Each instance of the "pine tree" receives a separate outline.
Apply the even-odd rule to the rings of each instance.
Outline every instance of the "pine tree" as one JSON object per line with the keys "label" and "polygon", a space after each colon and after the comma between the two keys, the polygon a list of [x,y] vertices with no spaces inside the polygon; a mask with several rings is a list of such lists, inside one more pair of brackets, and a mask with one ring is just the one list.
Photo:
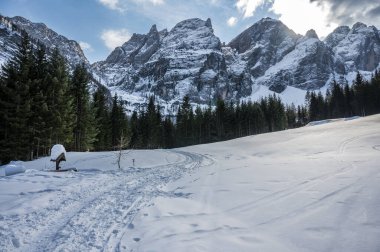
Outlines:
{"label": "pine tree", "polygon": [[154,96],[150,96],[146,112],[147,126],[147,131],[148,129],[147,136],[147,140],[148,148],[158,148],[161,144],[162,137],[161,122],[161,115],[160,110],[158,104],[156,107]]}
{"label": "pine tree", "polygon": [[216,124],[216,128],[218,141],[226,139],[225,138],[225,129],[226,111],[226,107],[224,101],[220,98],[218,98],[215,112]]}
{"label": "pine tree", "polygon": [[358,72],[356,76],[356,78],[353,85],[355,94],[355,112],[357,115],[364,116],[366,115],[366,111],[365,107],[366,101],[366,97],[367,95],[365,86],[366,84],[362,77],[360,73]]}
{"label": "pine tree", "polygon": [[138,115],[136,111],[133,111],[130,121],[130,143],[129,147],[131,148],[135,148],[139,147],[138,140],[139,142],[139,122]]}
{"label": "pine tree", "polygon": [[66,61],[63,56],[59,53],[58,49],[55,49],[48,63],[48,73],[46,78],[47,83],[46,87],[48,114],[46,118],[47,124],[47,143],[46,145],[47,151],[50,150],[51,146],[58,143],[62,144],[69,148],[72,143],[73,139],[74,115],[74,98],[71,92],[71,88],[69,80],[69,73],[67,67]]}
{"label": "pine tree", "polygon": [[203,112],[200,106],[197,106],[196,111],[195,109],[194,124],[194,139],[196,144],[200,144],[203,143],[204,139],[204,123]]}
{"label": "pine tree", "polygon": [[1,89],[0,94],[2,111],[0,115],[1,124],[0,139],[0,147],[1,155],[0,160],[7,162],[12,159],[31,160],[33,144],[29,141],[33,138],[33,132],[32,127],[28,123],[31,117],[31,97],[29,92],[32,84],[31,75],[31,70],[33,61],[32,49],[28,35],[23,32],[22,40],[16,53],[15,57],[3,66],[1,77]]}
{"label": "pine tree", "polygon": [[192,121],[190,121],[190,116],[191,106],[189,100],[189,96],[185,96],[181,105],[178,110],[177,117],[176,127],[177,129],[177,134],[179,146],[184,146],[188,145],[191,141],[191,125]]}
{"label": "pine tree", "polygon": [[332,85],[331,91],[330,102],[329,100],[330,106],[330,113],[333,118],[338,118],[343,117],[345,116],[346,104],[345,98],[343,90],[339,84],[334,81]]}
{"label": "pine tree", "polygon": [[114,94],[112,105],[110,117],[111,129],[111,143],[113,148],[117,147],[122,136],[129,139],[129,135],[128,124],[127,118],[124,112],[123,105],[118,99],[117,94]]}
{"label": "pine tree", "polygon": [[107,150],[111,149],[111,145],[110,114],[109,108],[107,105],[107,100],[105,88],[100,87],[93,93],[93,110],[95,114],[95,119],[98,126],[98,132],[96,136],[96,139],[94,143],[94,149],[99,151],[100,150]]}
{"label": "pine tree", "polygon": [[175,145],[175,129],[173,124],[169,117],[166,117],[163,122],[162,125],[163,123],[162,129],[163,127],[163,133],[162,140],[163,142],[162,147],[167,148],[173,148]]}
{"label": "pine tree", "polygon": [[287,106],[286,109],[287,124],[287,128],[293,128],[297,127],[297,111],[294,104],[292,102],[292,104]]}
{"label": "pine tree", "polygon": [[78,151],[82,151],[89,150],[93,148],[93,144],[96,139],[97,131],[94,112],[92,109],[89,99],[89,93],[88,89],[89,77],[85,66],[86,65],[82,64],[75,67],[72,78],[70,87],[70,91],[73,96],[74,104],[74,127],[73,131],[74,143],[74,150]]}
{"label": "pine tree", "polygon": [[40,43],[36,52],[33,59],[32,78],[33,79],[31,88],[30,89],[30,94],[32,98],[31,109],[31,117],[29,123],[32,127],[33,131],[32,133],[33,137],[31,140],[33,144],[33,154],[32,156],[37,158],[41,155],[46,155],[45,151],[47,142],[47,123],[46,121],[48,112],[47,99],[47,81],[46,77],[48,73],[48,66],[47,57],[44,46],[43,47]]}

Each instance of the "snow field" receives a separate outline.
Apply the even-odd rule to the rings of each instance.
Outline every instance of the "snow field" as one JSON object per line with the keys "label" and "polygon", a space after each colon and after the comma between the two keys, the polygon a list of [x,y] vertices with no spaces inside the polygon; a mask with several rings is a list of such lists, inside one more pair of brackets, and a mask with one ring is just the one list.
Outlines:
{"label": "snow field", "polygon": [[140,237],[141,241],[134,244],[134,251],[380,251],[380,217],[377,212],[380,206],[380,152],[380,115],[370,117],[347,121],[341,121],[315,126],[286,131],[248,137],[225,142],[189,147],[182,150],[204,154],[215,162],[211,165],[203,167],[196,173],[168,185],[167,190],[181,189],[177,191],[190,196],[177,199],[159,197],[154,200],[154,204],[138,213],[134,222],[139,228],[132,231],[133,236]]}
{"label": "snow field", "polygon": [[[143,150],[130,152],[122,162],[123,170],[117,170],[115,152],[83,153],[67,153],[67,162],[62,162],[62,167],[77,167],[79,172],[52,173],[47,171],[55,166],[45,158],[25,163],[26,173],[0,178],[0,249],[6,251],[268,251],[380,251],[380,217],[378,213],[380,206],[380,114],[371,117],[326,122],[291,130],[242,138],[229,141],[170,150]],[[136,167],[131,167],[134,158]]]}
{"label": "snow field", "polygon": [[[128,160],[124,160],[125,169],[121,171],[116,168],[115,159],[115,153],[110,152],[98,153],[67,153],[67,160],[72,160],[66,167],[74,165],[80,170],[76,173],[72,172],[58,173],[45,171],[44,165],[47,158],[25,163],[28,169],[26,173],[15,176],[0,178],[0,247],[6,251],[97,251],[101,250],[108,251],[128,250],[126,246],[120,247],[120,241],[127,231],[134,228],[133,221],[135,215],[140,209],[149,204],[152,198],[160,194],[170,197],[176,197],[174,192],[160,190],[162,185],[179,178],[185,172],[189,172],[201,165],[202,157],[178,151],[169,152],[157,150],[155,151],[134,151],[128,154]],[[135,158],[136,168],[128,167],[126,163],[131,163]]]}

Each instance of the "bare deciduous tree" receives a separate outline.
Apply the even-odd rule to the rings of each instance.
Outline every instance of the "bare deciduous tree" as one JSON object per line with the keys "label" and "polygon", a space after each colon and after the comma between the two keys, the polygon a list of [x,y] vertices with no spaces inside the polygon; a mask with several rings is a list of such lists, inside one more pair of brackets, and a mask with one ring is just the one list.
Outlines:
{"label": "bare deciduous tree", "polygon": [[119,141],[119,143],[117,147],[118,151],[116,154],[116,164],[117,164],[119,169],[121,169],[121,160],[127,156],[132,150],[132,149],[127,150],[125,149],[124,148],[129,145],[130,141],[130,137],[127,137],[123,135],[125,134],[121,134]]}

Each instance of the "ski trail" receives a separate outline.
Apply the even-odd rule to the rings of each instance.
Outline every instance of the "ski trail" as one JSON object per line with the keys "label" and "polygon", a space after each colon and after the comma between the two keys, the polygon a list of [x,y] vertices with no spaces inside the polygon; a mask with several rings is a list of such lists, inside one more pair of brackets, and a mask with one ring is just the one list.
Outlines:
{"label": "ski trail", "polygon": [[[273,192],[253,201],[239,205],[227,210],[227,212],[243,211],[250,211],[256,208],[262,208],[271,205],[275,202],[281,200],[285,200],[290,197],[293,197],[301,192],[308,190],[313,189],[329,182],[336,179],[336,177],[344,174],[356,168],[352,162],[349,162],[338,169],[318,176],[307,179],[297,184],[294,184],[282,190],[277,191]],[[346,150],[349,145],[361,139],[371,136],[375,134],[366,134],[364,135],[358,136],[346,139],[341,142],[338,147],[337,152],[336,160],[343,163],[343,162],[347,163],[347,162],[343,157]]]}
{"label": "ski trail", "polygon": [[[289,189],[284,190],[285,194],[279,193],[275,193],[275,198],[273,194],[263,198],[268,201],[263,204],[261,201],[257,208],[265,207],[281,200],[286,204],[285,200],[289,197],[296,197],[298,193],[302,193],[309,189],[313,189],[320,192],[319,196],[299,206],[295,207],[289,211],[281,215],[257,223],[257,225],[264,225],[285,220],[287,221],[294,217],[298,218],[302,215],[306,215],[310,211],[316,211],[316,209],[330,205],[334,205],[337,201],[342,203],[345,199],[340,194],[347,191],[358,191],[362,190],[363,181],[367,180],[374,177],[379,174],[379,170],[370,170],[360,176],[348,179],[344,182],[342,182],[332,191],[323,191],[324,186],[332,181],[337,181],[338,177],[348,172],[352,173],[357,168],[355,164],[345,159],[344,155],[349,145],[353,144],[357,141],[373,136],[375,134],[365,134],[343,140],[339,145],[337,151],[338,155],[336,159],[341,162],[348,162],[349,164],[338,170],[328,174],[317,177],[317,179],[311,179],[310,183],[307,181]],[[257,201],[256,201],[254,206],[251,204],[251,210],[255,208]],[[356,197],[357,194],[352,194],[351,198]]]}
{"label": "ski trail", "polygon": [[[39,209],[23,215],[1,217],[5,227],[13,227],[8,229],[1,229],[0,233],[10,237],[9,244],[0,244],[0,247],[16,249],[20,251],[116,251],[128,249],[119,243],[128,236],[128,231],[134,228],[133,223],[134,218],[141,209],[150,204],[153,198],[163,194],[169,197],[178,197],[172,192],[163,192],[159,189],[166,184],[182,177],[184,173],[189,173],[200,167],[203,163],[207,164],[207,158],[202,155],[178,150],[159,151],[170,154],[175,156],[173,162],[165,165],[159,165],[141,169],[131,168],[124,171],[96,172],[68,174],[73,177],[78,176],[83,178],[75,184],[70,184],[69,178],[58,192],[51,192],[58,194],[45,209]],[[109,155],[101,155],[97,159],[109,158]],[[86,162],[80,160],[73,163]]]}

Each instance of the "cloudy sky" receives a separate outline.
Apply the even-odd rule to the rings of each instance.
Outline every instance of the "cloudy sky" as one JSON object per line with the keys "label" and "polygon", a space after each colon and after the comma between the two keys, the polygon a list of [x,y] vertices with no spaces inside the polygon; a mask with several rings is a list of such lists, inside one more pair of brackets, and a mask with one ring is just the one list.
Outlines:
{"label": "cloudy sky", "polygon": [[211,18],[215,33],[224,42],[228,42],[241,32],[263,17],[270,17],[279,19],[289,27],[299,34],[303,34],[311,28],[315,29],[321,39],[339,25],[351,25],[359,21],[380,28],[380,1],[376,0],[0,0],[0,14],[12,17],[17,15],[22,16],[34,22],[42,22],[57,32],[71,39],[77,40],[81,45],[88,59],[92,62],[105,59],[114,47],[122,45],[134,33],[147,33],[152,25],[156,24],[159,30],[166,28],[170,30],[176,23],[185,19],[196,17],[203,19]]}

